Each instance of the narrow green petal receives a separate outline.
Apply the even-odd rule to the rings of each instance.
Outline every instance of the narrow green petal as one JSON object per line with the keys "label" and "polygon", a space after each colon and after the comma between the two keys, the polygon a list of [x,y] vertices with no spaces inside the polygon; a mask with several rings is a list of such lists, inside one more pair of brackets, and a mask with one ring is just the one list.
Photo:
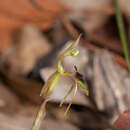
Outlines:
{"label": "narrow green petal", "polygon": [[76,39],[77,40],[73,42],[62,54],[63,55],[64,55],[76,47],[79,42],[81,35],[78,35],[80,36]]}
{"label": "narrow green petal", "polygon": [[60,104],[60,108],[62,106],[65,100],[72,91],[74,87],[74,84],[72,84],[71,88],[69,90],[62,100]]}
{"label": "narrow green petal", "polygon": [[79,86],[81,86],[86,95],[89,96],[89,92],[86,88],[82,81],[78,79],[77,82]]}

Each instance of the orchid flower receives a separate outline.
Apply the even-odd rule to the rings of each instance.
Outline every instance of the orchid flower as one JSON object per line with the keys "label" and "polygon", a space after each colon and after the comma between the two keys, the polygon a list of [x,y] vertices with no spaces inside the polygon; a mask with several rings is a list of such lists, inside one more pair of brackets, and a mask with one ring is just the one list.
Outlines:
{"label": "orchid flower", "polygon": [[46,82],[41,91],[40,96],[41,96],[46,99],[47,98],[48,98],[53,91],[56,85],[60,79],[60,76],[65,76],[69,77],[73,79],[73,82],[71,87],[67,93],[62,100],[60,104],[61,107],[62,105],[63,104],[65,100],[68,96],[73,90],[74,88],[74,91],[72,95],[72,98],[65,112],[65,116],[66,115],[73,101],[77,91],[78,86],[80,86],[88,97],[89,94],[88,91],[85,86],[83,82],[79,79],[80,78],[76,76],[77,70],[76,66],[75,65],[75,70],[74,74],[71,74],[67,72],[66,73],[62,65],[62,60],[63,62],[64,57],[69,56],[74,56],[78,55],[79,51],[76,49],[74,49],[77,45],[79,42],[81,35],[80,35],[75,42],[74,42],[66,49],[62,52],[58,59],[57,64],[57,68],[56,72],[53,73]]}

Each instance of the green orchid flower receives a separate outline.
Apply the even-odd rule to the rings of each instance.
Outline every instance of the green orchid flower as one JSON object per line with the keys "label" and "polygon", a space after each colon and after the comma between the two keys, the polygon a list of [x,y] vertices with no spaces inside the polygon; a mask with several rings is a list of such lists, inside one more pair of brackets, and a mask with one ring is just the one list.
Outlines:
{"label": "green orchid flower", "polygon": [[79,51],[76,49],[74,49],[77,45],[79,42],[81,35],[80,35],[75,42],[74,42],[66,49],[62,52],[58,59],[57,64],[57,68],[56,72],[53,73],[46,82],[41,91],[40,96],[41,96],[46,99],[47,98],[48,98],[53,91],[56,85],[60,79],[60,76],[65,76],[69,77],[73,79],[73,83],[71,87],[67,93],[62,100],[60,104],[61,107],[62,105],[63,104],[65,100],[68,96],[73,90],[74,88],[74,91],[72,95],[72,98],[65,112],[65,116],[66,115],[73,101],[77,91],[77,87],[80,86],[88,97],[88,91],[85,86],[83,82],[79,79],[77,78],[75,74],[76,72],[73,74],[71,74],[67,72],[66,73],[62,65],[62,60],[63,62],[64,57],[69,56],[74,56],[78,55]]}

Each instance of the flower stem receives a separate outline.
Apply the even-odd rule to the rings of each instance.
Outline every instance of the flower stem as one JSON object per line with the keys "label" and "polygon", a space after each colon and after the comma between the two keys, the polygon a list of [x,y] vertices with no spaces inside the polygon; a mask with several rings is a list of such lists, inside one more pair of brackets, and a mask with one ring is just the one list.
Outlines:
{"label": "flower stem", "polygon": [[46,104],[48,100],[46,99],[45,98],[42,102],[42,103],[38,112],[36,118],[34,122],[31,130],[39,130],[40,128],[41,121],[44,119],[45,115],[45,110]]}

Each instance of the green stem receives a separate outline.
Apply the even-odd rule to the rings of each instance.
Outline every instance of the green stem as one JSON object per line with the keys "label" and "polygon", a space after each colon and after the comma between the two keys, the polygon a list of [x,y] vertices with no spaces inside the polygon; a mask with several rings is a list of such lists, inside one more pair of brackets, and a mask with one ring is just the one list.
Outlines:
{"label": "green stem", "polygon": [[[69,56],[70,54],[69,52],[73,50],[73,49],[79,42],[81,35],[82,34],[80,34],[76,41],[75,41],[66,49],[65,49],[59,57],[58,59],[57,66],[58,72],[63,73],[64,73],[64,70],[61,64],[62,61],[65,56]],[[76,54],[78,54],[78,50],[77,49],[74,53],[73,51],[75,57]],[[71,55],[71,56],[72,56],[73,55]]]}
{"label": "green stem", "polygon": [[120,37],[122,44],[124,52],[124,54],[126,61],[128,65],[128,69],[130,73],[130,66],[129,55],[128,50],[127,41],[124,25],[122,15],[119,7],[118,0],[114,0],[113,2],[114,2],[115,9],[117,22],[119,31]]}
{"label": "green stem", "polygon": [[43,100],[43,101],[40,108],[38,113],[37,114],[36,118],[34,122],[31,130],[39,130],[40,129],[40,125],[42,120],[45,116],[45,110],[46,104],[48,100],[47,99]]}

